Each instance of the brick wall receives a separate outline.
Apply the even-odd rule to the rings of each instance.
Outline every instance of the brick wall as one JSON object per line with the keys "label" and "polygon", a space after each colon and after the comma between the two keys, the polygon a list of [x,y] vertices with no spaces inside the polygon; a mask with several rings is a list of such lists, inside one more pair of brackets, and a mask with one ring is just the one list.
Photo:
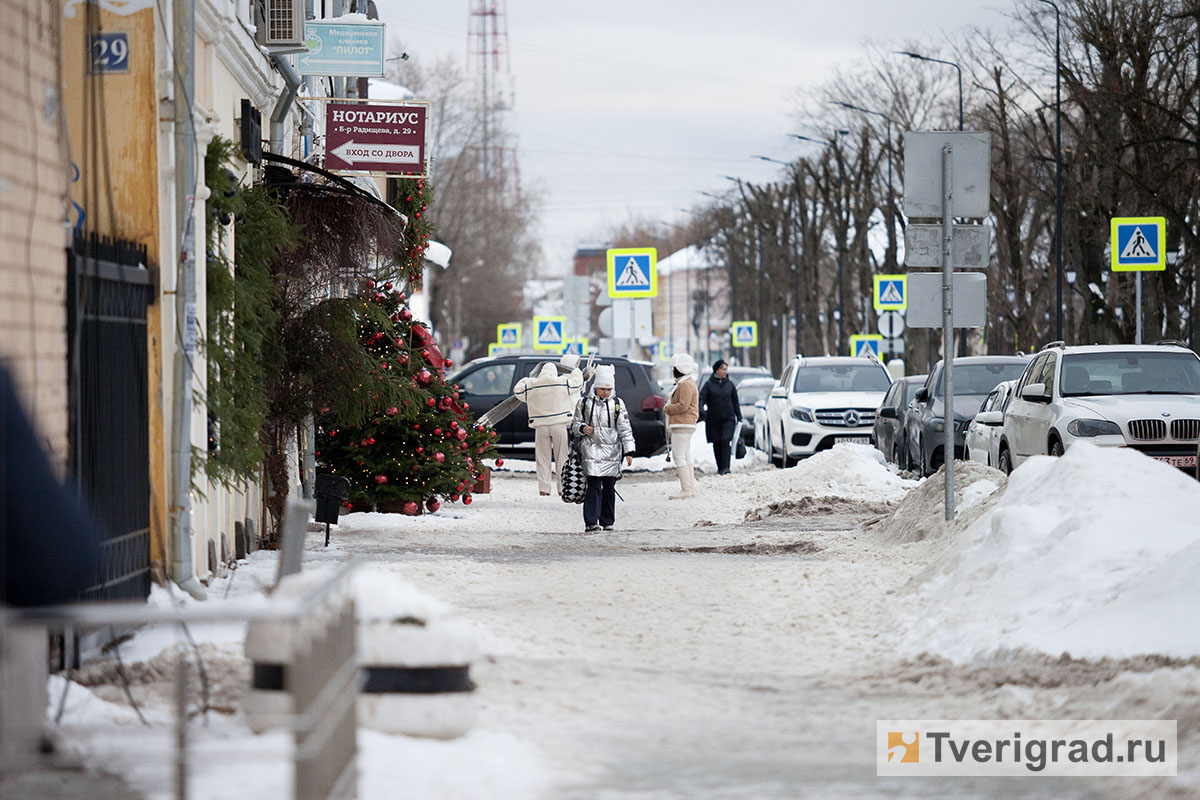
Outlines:
{"label": "brick wall", "polygon": [[67,456],[67,419],[66,264],[64,252],[68,236],[63,224],[68,164],[61,135],[59,56],[61,33],[61,5],[40,0],[12,0],[5,4],[4,24],[0,26],[0,86],[6,106],[0,116],[0,356],[12,371],[19,391],[56,465],[64,469]]}

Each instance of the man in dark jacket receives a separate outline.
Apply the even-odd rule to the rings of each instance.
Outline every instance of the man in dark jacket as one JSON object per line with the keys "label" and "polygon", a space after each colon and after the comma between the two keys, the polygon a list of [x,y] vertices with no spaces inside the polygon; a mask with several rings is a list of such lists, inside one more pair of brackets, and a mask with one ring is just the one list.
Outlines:
{"label": "man in dark jacket", "polygon": [[728,474],[730,470],[731,444],[737,422],[741,420],[741,411],[735,384],[728,378],[728,366],[724,360],[718,360],[713,366],[712,375],[701,390],[699,399],[700,417],[705,423],[707,441],[712,444],[719,474]]}

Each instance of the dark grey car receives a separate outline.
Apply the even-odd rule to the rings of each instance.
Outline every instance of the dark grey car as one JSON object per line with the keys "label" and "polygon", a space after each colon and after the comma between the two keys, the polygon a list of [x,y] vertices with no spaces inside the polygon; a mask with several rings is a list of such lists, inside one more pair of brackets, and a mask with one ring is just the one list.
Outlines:
{"label": "dark grey car", "polygon": [[[978,411],[983,400],[999,383],[1020,378],[1030,359],[1024,356],[975,356],[954,359],[954,392],[953,426],[954,458],[961,459],[964,453],[965,430]],[[908,468],[917,470],[923,477],[932,474],[944,463],[944,409],[943,362],[939,361],[923,386],[915,394],[905,420],[905,435],[907,440]]]}
{"label": "dark grey car", "polygon": [[928,375],[922,374],[903,377],[892,384],[876,412],[871,441],[874,446],[882,452],[887,460],[898,465],[902,469],[908,469],[907,446],[904,423],[907,411],[916,391],[924,385]]}

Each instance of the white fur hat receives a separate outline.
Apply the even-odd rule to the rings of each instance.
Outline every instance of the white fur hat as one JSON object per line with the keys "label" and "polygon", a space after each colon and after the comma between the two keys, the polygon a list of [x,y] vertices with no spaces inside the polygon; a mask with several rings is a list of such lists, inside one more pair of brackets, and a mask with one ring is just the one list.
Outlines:
{"label": "white fur hat", "polygon": [[677,370],[686,375],[690,374],[695,375],[697,371],[697,364],[688,353],[677,353],[670,358],[670,365],[673,370]]}
{"label": "white fur hat", "polygon": [[615,370],[614,366],[601,364],[596,367],[596,369],[593,387],[598,389],[603,388],[615,389]]}
{"label": "white fur hat", "polygon": [[578,355],[573,353],[564,353],[561,357],[559,363],[569,369],[575,369],[579,364],[580,359]]}

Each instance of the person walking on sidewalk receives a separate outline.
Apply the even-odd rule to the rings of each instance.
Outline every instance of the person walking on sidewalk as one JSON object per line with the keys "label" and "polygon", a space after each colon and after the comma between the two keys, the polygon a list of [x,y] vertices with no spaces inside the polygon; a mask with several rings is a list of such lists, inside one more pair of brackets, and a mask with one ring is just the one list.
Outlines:
{"label": "person walking on sidewalk", "polygon": [[712,444],[719,475],[728,474],[730,470],[730,461],[732,440],[737,422],[741,420],[740,404],[735,385],[728,377],[728,367],[724,359],[714,362],[712,375],[700,392],[699,403],[701,418],[705,421],[707,441]]}
{"label": "person walking on sidewalk", "polygon": [[680,484],[680,492],[669,499],[681,499],[694,498],[694,471],[691,452],[691,444],[698,420],[699,410],[699,394],[694,377],[698,366],[688,353],[678,353],[670,359],[675,385],[670,401],[665,407],[670,434],[671,450]]}
{"label": "person walking on sidewalk", "polygon": [[558,367],[552,363],[544,363],[535,369],[534,373],[518,382],[514,388],[514,395],[528,406],[528,425],[535,430],[535,447],[536,471],[540,496],[548,496],[551,490],[551,459],[556,466],[558,494],[562,492],[561,472],[566,460],[568,440],[567,434],[575,399],[583,389],[583,375],[575,364],[566,375],[560,375]]}
{"label": "person walking on sidewalk", "polygon": [[581,399],[575,410],[571,431],[582,437],[580,445],[583,468],[587,481],[583,512],[586,531],[612,530],[615,520],[615,484],[621,475],[621,461],[623,457],[627,466],[632,466],[632,453],[636,449],[627,411],[615,394],[615,368],[610,365],[598,365],[596,369],[592,392]]}

